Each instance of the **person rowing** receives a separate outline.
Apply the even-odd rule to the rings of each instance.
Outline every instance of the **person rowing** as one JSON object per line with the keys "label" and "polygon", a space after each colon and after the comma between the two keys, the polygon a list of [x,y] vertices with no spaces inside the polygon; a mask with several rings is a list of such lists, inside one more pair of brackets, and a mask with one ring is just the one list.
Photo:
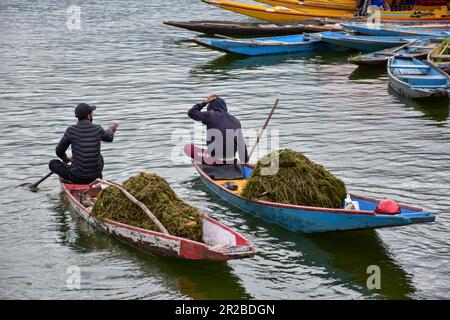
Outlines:
{"label": "person rowing", "polygon": [[[50,170],[60,176],[63,180],[77,184],[88,184],[94,181],[98,178],[102,178],[102,173],[104,165],[103,158],[101,154],[101,141],[112,142],[118,126],[118,123],[113,123],[105,130],[99,125],[93,124],[93,111],[96,110],[96,106],[85,103],[79,103],[75,110],[75,115],[78,119],[77,123],[67,128],[62,138],[56,147],[56,154],[61,160],[55,159],[50,161],[49,166]],[[71,145],[72,153],[72,157],[69,157],[66,152]]]}
{"label": "person rowing", "polygon": [[[237,164],[236,151],[241,162],[247,163],[249,159],[245,140],[241,128],[241,124],[239,120],[229,113],[225,101],[216,94],[211,94],[208,98],[192,107],[188,112],[188,116],[192,119],[203,123],[207,128],[207,150],[199,148],[192,144],[186,145],[184,150],[187,155],[201,163],[209,165],[216,165]],[[206,112],[201,110],[207,106]]]}

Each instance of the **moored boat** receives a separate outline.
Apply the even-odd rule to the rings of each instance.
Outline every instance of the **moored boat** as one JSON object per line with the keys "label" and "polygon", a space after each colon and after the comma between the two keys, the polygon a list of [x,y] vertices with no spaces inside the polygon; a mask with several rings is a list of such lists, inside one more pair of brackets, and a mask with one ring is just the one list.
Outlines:
{"label": "moored boat", "polygon": [[[351,19],[355,16],[351,11],[341,10],[337,10],[333,8],[312,8],[302,7],[302,9],[297,9],[287,8],[285,5],[281,6],[268,7],[261,5],[250,4],[232,1],[214,0],[201,0],[204,2],[226,10],[232,11],[240,14],[263,20],[275,22],[290,21],[300,21],[315,18],[328,18]],[[381,10],[379,18],[381,22],[404,23],[446,23],[450,22],[450,18],[446,7],[438,8],[428,11],[413,10],[399,11],[391,11]]]}
{"label": "moored boat", "polygon": [[415,23],[446,23],[450,22],[450,18],[447,6],[443,5],[444,6],[415,6],[410,10],[397,11],[385,10],[380,10],[380,21],[384,22]]}
{"label": "moored boat", "polygon": [[447,73],[447,74],[450,73],[450,56],[449,52],[450,46],[450,39],[446,39],[437,46],[434,50],[430,51],[427,58],[429,62]]}
{"label": "moored boat", "polygon": [[450,31],[446,30],[440,30],[429,28],[412,27],[404,26],[391,26],[371,24],[342,23],[342,26],[346,28],[364,35],[377,36],[427,36],[441,38],[450,36]]}
{"label": "moored boat", "polygon": [[306,13],[313,14],[317,14],[321,15],[326,14],[332,17],[344,17],[351,18],[356,11],[357,10],[352,10],[336,8],[328,7],[317,7],[309,5],[305,2],[301,2],[297,0],[254,0],[257,2],[263,3],[275,7],[285,7],[294,10]]}
{"label": "moored boat", "polygon": [[95,227],[105,233],[121,240],[143,251],[154,255],[175,257],[192,260],[226,260],[250,257],[254,255],[255,250],[246,238],[217,221],[206,215],[202,214],[203,243],[188,239],[136,227],[108,219],[101,220],[94,217],[90,214],[91,207],[83,201],[84,192],[88,192],[91,197],[95,198],[97,193],[96,189],[90,189],[89,185],[78,185],[65,183],[61,182],[63,190],[71,206],[82,218]]}
{"label": "moored boat", "polygon": [[450,84],[450,77],[444,72],[427,61],[422,61],[411,57],[395,55],[389,59],[387,68],[389,77],[390,87],[402,95],[412,99],[434,97],[448,97]]}
{"label": "moored boat", "polygon": [[211,38],[198,38],[194,40],[197,43],[206,47],[225,52],[250,56],[264,55],[289,53],[311,51],[320,50],[329,48],[329,45],[317,39],[313,38],[308,34],[302,34],[296,35],[274,37],[255,38],[245,39],[233,39]]}
{"label": "moored boat", "polygon": [[310,1],[288,0],[256,0],[254,1],[274,6],[283,6],[292,9],[301,11],[304,10],[321,10],[323,11],[341,13],[341,12],[348,13],[352,14],[356,12],[356,1],[347,0],[346,3],[342,3],[342,1]]}
{"label": "moored boat", "polygon": [[305,10],[300,11],[287,8],[282,6],[268,7],[261,5],[242,3],[233,1],[211,0],[201,0],[204,2],[220,8],[244,15],[263,20],[274,22],[300,21],[318,18],[351,18],[353,14],[334,14],[325,10],[327,9],[316,11],[312,13]]}
{"label": "moored boat", "polygon": [[[277,224],[293,232],[314,233],[334,231],[391,227],[419,223],[432,222],[436,219],[433,214],[425,212],[421,209],[403,205],[401,205],[401,212],[395,215],[379,214],[374,212],[379,202],[378,200],[352,195],[351,198],[359,203],[360,210],[334,209],[302,206],[270,202],[259,200],[250,200],[239,195],[247,179],[254,167],[247,165],[243,166],[244,176],[241,178],[229,180],[228,179],[216,180],[206,173],[203,165],[198,164],[193,161],[192,163],[199,174],[203,182],[209,189],[223,200],[247,213],[263,219],[271,223]],[[229,190],[226,185],[231,182],[238,186],[237,190]]]}
{"label": "moored boat", "polygon": [[242,36],[246,37],[259,36],[274,36],[300,34],[306,32],[343,31],[343,26],[332,24],[322,24],[317,21],[312,21],[272,23],[266,22],[241,22],[219,21],[189,21],[185,22],[169,21],[163,22],[168,25],[210,35],[218,34],[228,36]]}
{"label": "moored boat", "polygon": [[351,48],[356,50],[372,52],[395,47],[403,45],[415,39],[422,40],[432,39],[434,37],[419,36],[421,37],[408,37],[378,36],[367,36],[355,35],[343,32],[328,32],[326,33],[318,33],[314,35],[314,36],[323,41],[333,44],[337,46]]}
{"label": "moored boat", "polygon": [[371,53],[363,54],[359,54],[348,58],[348,62],[358,65],[385,66],[387,65],[389,58],[396,54],[401,55],[406,55],[420,59],[425,59],[430,51],[438,44],[430,40],[413,41],[405,45],[398,47],[390,49],[386,49],[379,51]]}

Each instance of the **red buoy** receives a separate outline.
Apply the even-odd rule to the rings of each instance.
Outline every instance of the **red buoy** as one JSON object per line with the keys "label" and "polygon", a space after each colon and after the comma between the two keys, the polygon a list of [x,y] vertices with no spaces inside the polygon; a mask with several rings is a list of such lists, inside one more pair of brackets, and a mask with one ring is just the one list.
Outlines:
{"label": "red buoy", "polygon": [[379,214],[393,215],[400,214],[401,210],[399,204],[395,201],[391,199],[385,199],[387,200],[380,201],[378,205],[375,210],[376,213]]}

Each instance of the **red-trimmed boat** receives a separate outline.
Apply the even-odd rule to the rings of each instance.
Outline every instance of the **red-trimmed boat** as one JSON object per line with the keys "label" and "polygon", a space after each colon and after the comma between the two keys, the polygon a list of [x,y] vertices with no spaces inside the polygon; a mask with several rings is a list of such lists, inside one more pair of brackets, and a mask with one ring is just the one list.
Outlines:
{"label": "red-trimmed boat", "polygon": [[79,215],[93,226],[109,235],[113,236],[145,252],[158,256],[166,256],[194,260],[227,260],[251,257],[255,254],[255,249],[246,238],[230,228],[202,213],[203,243],[175,236],[165,234],[158,232],[135,227],[108,219],[98,220],[90,214],[90,207],[84,204],[82,199],[84,193],[88,190],[90,197],[94,199],[98,193],[98,189],[89,189],[89,185],[83,185],[69,184],[61,182],[62,187],[70,204]]}
{"label": "red-trimmed boat", "polygon": [[[344,209],[344,203],[341,209],[321,208],[270,202],[259,200],[250,200],[239,195],[254,167],[247,165],[243,165],[243,176],[237,179],[226,179],[216,180],[206,173],[203,165],[199,165],[193,159],[192,163],[206,186],[221,198],[232,205],[246,212],[272,223],[277,224],[293,232],[315,233],[344,230],[368,229],[399,226],[419,223],[432,222],[436,219],[433,214],[426,212],[419,208],[404,205],[400,205],[400,209],[398,213],[381,214],[376,212],[379,200],[359,196],[351,195],[351,200],[358,202],[359,210],[350,210]],[[234,191],[226,187],[231,183],[235,186]]]}

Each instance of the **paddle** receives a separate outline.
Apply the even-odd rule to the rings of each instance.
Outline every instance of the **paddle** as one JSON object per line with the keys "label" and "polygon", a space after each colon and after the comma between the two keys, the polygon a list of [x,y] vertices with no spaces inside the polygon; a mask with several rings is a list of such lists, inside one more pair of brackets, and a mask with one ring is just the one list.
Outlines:
{"label": "paddle", "polygon": [[416,39],[412,41],[411,41],[404,45],[403,45],[392,51],[390,52],[395,53],[408,46],[411,45],[416,42],[420,40],[421,39]]}
{"label": "paddle", "polygon": [[22,187],[26,187],[32,190],[37,190],[38,185],[40,184],[48,178],[53,174],[53,172],[49,172],[48,174],[35,183],[26,183],[21,185]]}
{"label": "paddle", "polygon": [[248,156],[249,161],[258,144],[262,135],[266,128],[279,102],[279,99],[277,98],[266,120],[259,133],[257,137],[257,139],[250,152]]}

